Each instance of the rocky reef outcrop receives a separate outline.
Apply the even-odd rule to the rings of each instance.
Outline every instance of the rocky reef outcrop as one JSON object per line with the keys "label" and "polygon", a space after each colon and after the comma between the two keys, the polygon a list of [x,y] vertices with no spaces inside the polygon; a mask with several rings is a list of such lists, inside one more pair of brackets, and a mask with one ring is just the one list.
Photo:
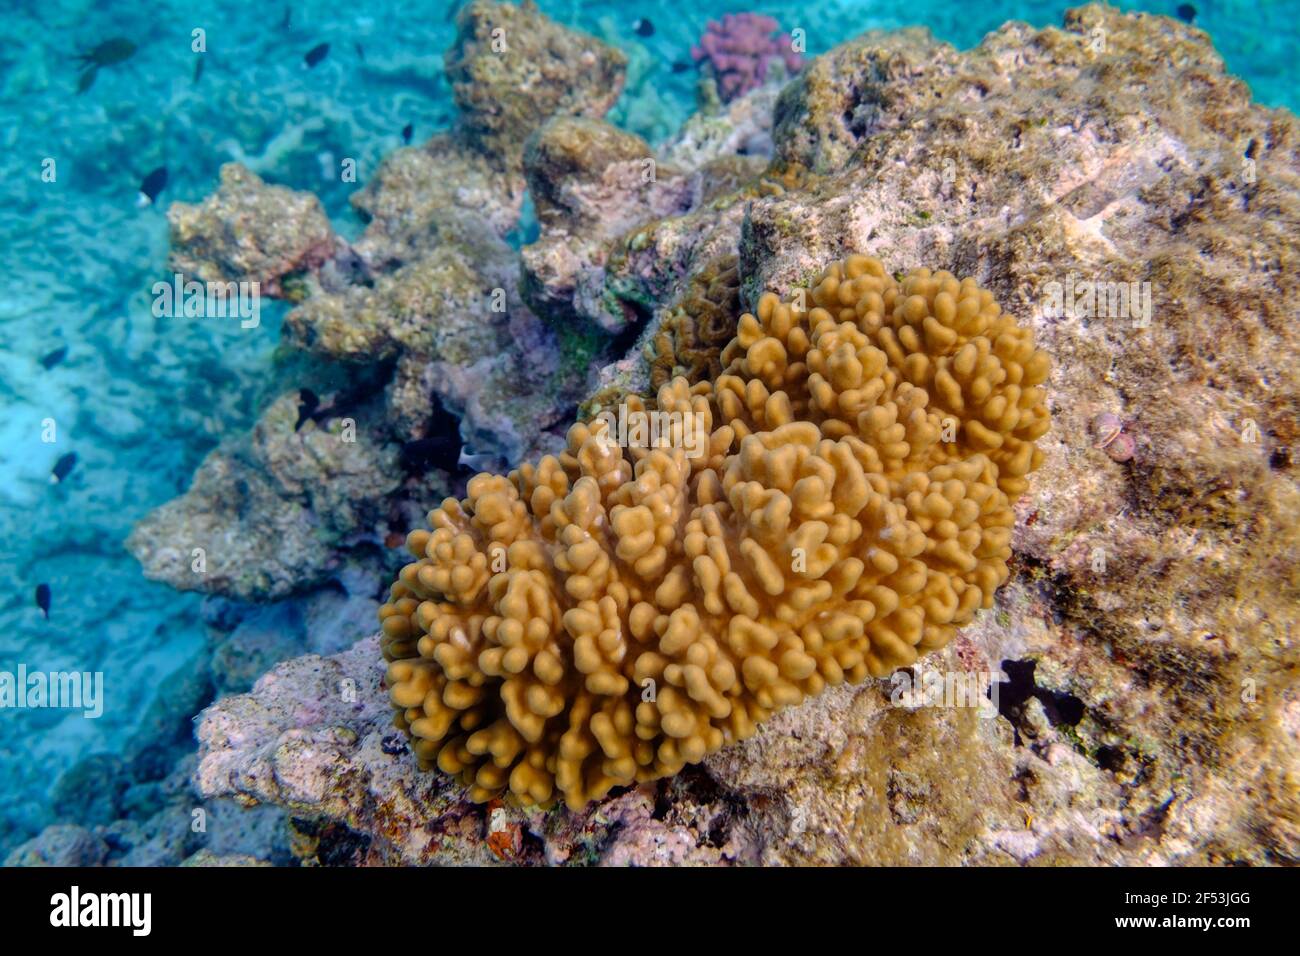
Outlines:
{"label": "rocky reef outcrop", "polygon": [[[591,116],[539,122],[520,143],[518,173],[536,201],[542,235],[523,255],[524,285],[507,314],[566,344],[572,365],[630,346],[597,380],[605,405],[646,387],[664,325],[733,258],[735,301],[751,311],[764,289],[788,296],[847,254],[868,253],[898,268],[941,266],[990,290],[1053,358],[1045,461],[1017,506],[1010,579],[993,604],[941,652],[886,682],[837,688],[771,719],[752,737],[669,779],[628,788],[581,812],[475,808],[452,783],[420,772],[390,715],[374,636],[341,654],[300,658],[276,667],[247,694],[224,698],[202,716],[197,784],[203,794],[278,805],[315,824],[307,852],[355,862],[702,863],[1293,863],[1300,859],[1300,691],[1296,690],[1297,488],[1296,234],[1300,233],[1300,133],[1290,113],[1258,107],[1195,28],[1167,19],[1087,5],[1046,30],[1010,23],[964,53],[915,30],[860,37],[812,61],[776,98],[769,125],[736,132],[763,92],[706,131],[698,120],[658,155]],[[414,383],[449,345],[409,344],[398,327],[372,341]],[[409,220],[395,206],[390,221],[418,224],[392,248],[415,249],[438,220],[413,191]],[[1118,418],[1132,453],[1117,457],[1098,445],[1094,419]],[[307,303],[380,295],[381,286],[332,292],[323,266]],[[954,686],[996,674],[995,697],[953,702]],[[389,173],[430,168],[430,149],[398,152]],[[510,449],[524,450],[559,419],[535,416]],[[771,157],[755,162],[749,146],[770,132]],[[448,395],[463,432],[476,413]],[[624,175],[654,159],[654,182]],[[466,267],[491,272],[493,255],[474,255]],[[339,322],[340,335],[372,326],[359,318]]]}
{"label": "rocky reef outcrop", "polygon": [[[322,413],[304,429],[290,411],[300,403],[292,391],[268,409],[252,437],[229,442],[207,457],[187,494],[146,516],[128,542],[148,576],[176,587],[250,600],[279,598],[315,585],[360,542],[382,542],[410,508],[402,502],[426,502],[429,488],[453,488],[462,449],[473,464],[507,464],[556,444],[573,407],[585,395],[586,366],[567,357],[556,331],[539,320],[520,295],[519,256],[511,246],[526,188],[522,156],[527,138],[551,117],[600,117],[620,94],[624,55],[600,41],[552,23],[532,6],[478,2],[465,6],[444,65],[460,112],[451,131],[390,155],[352,202],[369,226],[352,244],[335,234],[315,197],[268,184],[236,164],[223,169],[221,189],[198,206],[178,204],[170,212],[173,269],[207,282],[258,282],[265,293],[296,304],[283,320],[285,345],[323,364],[300,383],[323,393]],[[210,564],[194,564],[196,549],[213,558]],[[598,342],[583,357],[600,355]],[[297,471],[283,476],[276,463]]]}

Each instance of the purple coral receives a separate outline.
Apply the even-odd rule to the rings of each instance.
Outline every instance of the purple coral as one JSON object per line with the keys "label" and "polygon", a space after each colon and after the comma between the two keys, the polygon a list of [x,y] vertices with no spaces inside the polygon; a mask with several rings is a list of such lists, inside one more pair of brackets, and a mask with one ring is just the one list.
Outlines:
{"label": "purple coral", "polygon": [[697,64],[705,60],[716,81],[722,102],[728,102],[759,86],[766,80],[769,66],[774,61],[782,61],[790,74],[796,72],[803,64],[802,56],[794,51],[791,37],[785,33],[775,35],[779,28],[777,21],[769,16],[751,13],[726,14],[721,21],[710,21],[699,43],[691,48],[691,56]]}

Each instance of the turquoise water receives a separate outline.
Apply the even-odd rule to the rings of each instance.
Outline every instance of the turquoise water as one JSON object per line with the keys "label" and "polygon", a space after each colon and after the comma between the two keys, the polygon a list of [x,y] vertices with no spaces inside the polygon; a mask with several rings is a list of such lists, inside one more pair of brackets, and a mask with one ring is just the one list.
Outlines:
{"label": "turquoise water", "polygon": [[[213,187],[220,164],[237,159],[270,181],[316,192],[345,236],[360,230],[346,200],[356,185],[338,182],[337,161],[354,157],[362,184],[410,123],[417,142],[446,125],[453,111],[441,68],[457,2],[363,3],[0,3],[1,237],[8,271],[0,299],[0,671],[18,666],[104,672],[105,713],[96,721],[54,710],[0,710],[0,855],[53,821],[96,821],[133,810],[125,797],[109,808],[75,797],[91,754],[125,755],[136,762],[110,789],[149,779],[139,757],[161,743],[184,749],[175,713],[160,731],[156,707],[203,680],[208,645],[201,599],[146,581],[122,544],[136,520],[185,489],[197,465],[219,442],[245,432],[268,400],[288,386],[275,360],[282,307],[271,306],[256,331],[229,325],[159,325],[150,314],[148,289],[166,270],[168,201],[199,199]],[[1066,4],[1045,2],[934,3],[829,2],[671,5],[549,2],[539,4],[552,18],[599,35],[630,54],[628,92],[609,118],[654,141],[669,135],[694,106],[694,73],[672,71],[713,16],[746,9],[772,14],[787,29],[804,28],[812,55],[867,30],[920,24],[963,48],[1010,18],[1041,26],[1058,23]],[[1300,2],[1198,2],[1198,19],[1228,64],[1264,104],[1297,109]],[[118,35],[139,47],[130,60],[100,69],[92,86],[79,96],[76,54]],[[166,165],[169,182],[157,205],[135,204],[143,175]],[[78,455],[76,467],[63,483],[50,484],[51,468],[68,451]],[[302,54],[323,41],[331,44],[329,56],[312,70],[303,69]],[[194,29],[207,31],[203,73],[195,81]],[[32,597],[37,583],[48,583],[53,598],[48,622]],[[1178,3],[1155,2],[1120,6],[1172,15]],[[633,32],[635,17],[649,17],[658,29],[647,39]],[[66,359],[47,370],[39,360],[66,345]],[[47,419],[53,421],[55,442],[42,441]]]}

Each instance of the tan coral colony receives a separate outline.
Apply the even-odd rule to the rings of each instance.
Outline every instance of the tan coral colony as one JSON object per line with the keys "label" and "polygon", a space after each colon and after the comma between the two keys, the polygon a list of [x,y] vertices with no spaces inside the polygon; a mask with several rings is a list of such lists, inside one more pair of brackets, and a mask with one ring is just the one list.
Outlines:
{"label": "tan coral colony", "polygon": [[[415,560],[403,568],[380,615],[392,703],[420,763],[459,778],[479,802],[507,792],[524,804],[546,804],[559,797],[576,809],[620,786],[672,775],[711,752],[753,734],[759,721],[832,685],[883,676],[946,644],[1007,578],[1014,501],[1043,457],[1034,442],[1050,428],[1044,388],[1050,359],[976,281],[920,268],[897,282],[876,259],[852,255],[785,300],[765,293],[721,354],[722,375],[693,386],[677,377],[659,389],[656,409],[677,424],[665,447],[618,447],[604,420],[571,427],[566,452],[502,475],[474,476],[463,500],[446,499],[406,541]],[[690,422],[704,424],[703,453],[687,455]]]}

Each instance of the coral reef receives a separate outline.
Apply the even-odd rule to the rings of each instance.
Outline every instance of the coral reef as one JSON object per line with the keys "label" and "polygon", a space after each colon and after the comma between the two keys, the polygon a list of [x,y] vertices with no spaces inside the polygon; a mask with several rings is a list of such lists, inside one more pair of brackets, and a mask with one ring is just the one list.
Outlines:
{"label": "coral reef", "polygon": [[734,337],[736,321],[741,312],[739,305],[739,280],[735,256],[726,256],[693,275],[691,284],[680,305],[663,317],[646,358],[650,361],[650,384],[656,391],[674,377],[682,377],[691,385],[707,380],[717,379],[722,373],[721,355],[724,347]]}
{"label": "coral reef", "polygon": [[[319,585],[359,544],[382,540],[403,521],[404,505],[456,480],[459,447],[476,463],[503,467],[556,446],[560,437],[549,432],[583,396],[589,369],[566,353],[574,344],[543,324],[521,298],[519,256],[508,240],[518,224],[525,185],[523,154],[527,138],[552,117],[599,117],[618,94],[623,58],[613,47],[550,22],[532,6],[477,1],[459,11],[457,37],[445,61],[460,110],[452,130],[390,155],[352,201],[369,225],[351,245],[334,235],[314,196],[267,185],[237,164],[223,168],[220,190],[199,206],[177,205],[171,216],[174,266],[211,281],[257,280],[296,304],[284,319],[283,336],[289,348],[333,367],[334,414],[296,432],[291,395],[267,409],[252,438],[230,440],[207,458],[187,494],[147,515],[130,537],[129,546],[149,576],[175,586],[250,600],[278,598]],[[453,449],[433,466],[409,468],[400,453],[413,442]],[[196,547],[211,558],[202,574],[191,567]],[[584,357],[599,355],[598,341]]]}
{"label": "coral reef", "polygon": [[[220,700],[201,721],[200,791],[274,803],[342,825],[365,842],[368,861],[499,861],[487,839],[518,826],[526,835],[513,862],[1017,863],[1166,864],[1300,861],[1295,620],[1300,598],[1293,516],[1300,508],[1292,451],[1297,431],[1295,232],[1300,231],[1300,138],[1293,116],[1253,104],[1245,84],[1228,76],[1203,33],[1171,20],[1090,5],[1070,12],[1059,29],[1008,24],[963,53],[918,31],[866,35],[817,58],[779,96],[772,133],[774,162],[761,179],[679,214],[643,222],[590,254],[603,260],[599,295],[574,300],[637,308],[646,319],[642,340],[601,382],[646,387],[650,366],[641,352],[707,265],[737,251],[738,301],[759,316],[760,292],[811,292],[826,263],[863,249],[902,268],[937,263],[991,291],[1054,358],[1047,457],[1017,505],[1008,580],[949,644],[900,673],[1004,674],[998,717],[982,720],[971,707],[908,705],[876,681],[833,687],[758,724],[754,734],[668,779],[638,784],[578,813],[474,809],[441,774],[420,774],[387,718],[374,637],[339,655],[280,664],[247,695]],[[1134,452],[1120,462],[1099,446],[1091,424],[1102,413],[1118,418]],[[514,485],[490,477],[473,490],[504,504]],[[503,530],[521,522],[519,510],[501,510]],[[737,143],[724,129],[698,143]],[[569,481],[564,464],[543,477]]]}
{"label": "coral reef", "polygon": [[[582,376],[560,360],[559,345],[523,303],[518,292],[518,257],[506,239],[518,225],[524,190],[523,153],[527,138],[552,116],[601,116],[619,95],[625,59],[620,52],[590,37],[555,25],[528,3],[518,6],[476,0],[458,12],[456,39],[445,58],[446,75],[459,110],[451,131],[390,155],[351,203],[369,222],[364,234],[328,266],[304,277],[300,305],[285,318],[286,341],[325,360],[367,364],[393,362],[384,418],[370,427],[391,430],[400,441],[429,437],[430,409],[439,405],[459,417],[461,437],[471,454],[502,463],[518,461],[582,388]],[[212,230],[227,238],[238,234],[227,222],[215,222]],[[174,234],[174,242],[194,242]]]}
{"label": "coral reef", "polygon": [[678,377],[659,390],[655,414],[672,418],[656,445],[632,444],[606,420],[572,428],[567,453],[513,470],[508,479],[483,473],[471,480],[465,500],[447,499],[406,542],[416,561],[405,566],[380,612],[392,699],[422,765],[456,775],[479,802],[505,790],[526,803],[547,803],[559,792],[574,810],[620,786],[671,775],[727,744],[745,739],[772,713],[840,683],[885,675],[946,644],[1007,578],[1013,504],[1042,458],[1033,443],[1049,429],[1043,388],[1049,359],[975,281],[919,269],[898,284],[879,261],[857,255],[828,268],[813,287],[784,302],[766,294],[723,352],[725,374],[694,388]]}
{"label": "coral reef", "polygon": [[286,277],[317,270],[334,255],[341,241],[337,239],[317,197],[264,183],[256,174],[233,162],[220,168],[220,188],[200,204],[173,203],[167,213],[171,236],[170,268],[187,276],[221,277],[222,281],[258,281],[265,295],[281,297]]}
{"label": "coral reef", "polygon": [[745,12],[725,15],[721,21],[711,20],[697,45],[692,47],[691,56],[714,82],[721,102],[727,103],[762,85],[774,65],[782,66],[788,75],[797,72],[803,64],[803,57],[794,50],[791,36],[783,33],[778,34],[779,26],[776,20],[766,15]]}
{"label": "coral reef", "polygon": [[578,118],[556,118],[539,129],[527,143],[523,165],[539,223],[539,238],[522,249],[523,293],[530,306],[560,327],[574,328],[580,315],[596,333],[607,335],[620,332],[639,318],[633,310],[583,307],[583,298],[599,297],[603,280],[604,257],[610,241],[649,219],[678,214],[690,208],[696,197],[691,176],[656,159],[646,142],[603,121]]}
{"label": "coral reef", "polygon": [[734,337],[737,319],[740,314],[738,275],[735,255],[727,254],[712,262],[706,263],[692,276],[679,304],[664,311],[657,321],[650,323],[639,352],[604,369],[597,388],[578,409],[578,420],[587,421],[605,409],[616,408],[632,393],[648,400],[672,378],[681,376],[690,384],[715,379],[722,373],[721,354],[723,347]]}
{"label": "coral reef", "polygon": [[[363,430],[359,440],[350,440],[346,417],[338,415],[297,428],[299,397],[289,392],[270,405],[248,438],[238,438],[215,450],[201,464],[188,492],[141,519],[126,544],[142,560],[147,575],[179,589],[223,594],[245,600],[281,598],[323,583],[342,561],[341,553],[322,545],[322,539],[343,541],[376,536],[389,515],[389,501],[403,483],[399,447],[390,440],[376,445]],[[451,487],[435,471],[424,487],[428,490]]]}
{"label": "coral reef", "polygon": [[446,75],[461,116],[456,130],[475,152],[498,162],[505,169],[517,168],[524,141],[542,119],[564,115],[603,116],[622,93],[627,57],[620,51],[587,35],[563,28],[545,17],[531,0],[525,0],[520,6],[476,0],[457,13],[457,39],[444,58]]}

